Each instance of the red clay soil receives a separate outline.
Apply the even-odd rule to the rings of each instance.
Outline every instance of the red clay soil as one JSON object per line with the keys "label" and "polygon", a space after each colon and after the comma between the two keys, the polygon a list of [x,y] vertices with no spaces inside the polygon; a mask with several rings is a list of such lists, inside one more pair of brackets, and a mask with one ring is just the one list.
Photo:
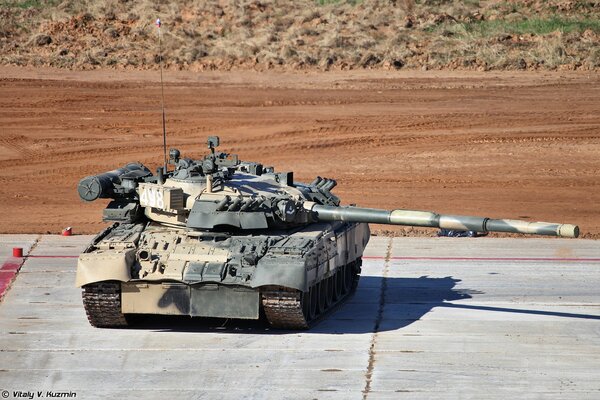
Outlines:
{"label": "red clay soil", "polygon": [[[168,72],[165,90],[169,147],[178,147],[184,156],[198,157],[206,152],[206,135],[221,135],[222,150],[239,154],[241,159],[272,165],[279,171],[294,170],[296,180],[308,182],[318,175],[338,180],[335,192],[344,202],[369,207],[432,210],[442,213],[561,222],[580,224],[583,237],[600,238],[600,78],[597,74],[571,73],[383,72],[363,71],[295,74],[244,72],[216,73]],[[71,225],[75,233],[95,233],[102,229],[101,210],[108,201],[82,202],[75,188],[81,177],[108,171],[131,161],[141,161],[154,170],[162,163],[162,145],[159,74],[155,72],[72,71],[0,67],[0,233],[57,233]],[[389,233],[404,235],[434,235],[435,230],[398,228]]]}

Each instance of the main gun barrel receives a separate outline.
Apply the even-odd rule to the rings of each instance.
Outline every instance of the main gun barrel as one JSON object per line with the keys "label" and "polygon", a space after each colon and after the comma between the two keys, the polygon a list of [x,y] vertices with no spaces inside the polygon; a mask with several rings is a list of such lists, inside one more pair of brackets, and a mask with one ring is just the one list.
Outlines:
{"label": "main gun barrel", "polygon": [[317,219],[321,221],[339,221],[372,223],[423,227],[442,228],[456,230],[468,230],[480,232],[502,232],[543,235],[576,238],[579,234],[579,227],[571,224],[562,224],[542,222],[529,222],[521,220],[499,219],[492,219],[484,217],[447,215],[424,211],[402,210],[388,210],[354,207],[335,207],[306,202],[304,207],[313,212]]}

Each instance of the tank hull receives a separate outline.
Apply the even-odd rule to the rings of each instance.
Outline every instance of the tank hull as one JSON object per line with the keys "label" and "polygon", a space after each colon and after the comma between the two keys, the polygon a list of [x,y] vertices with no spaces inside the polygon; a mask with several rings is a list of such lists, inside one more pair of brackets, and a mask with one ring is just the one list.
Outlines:
{"label": "tank hull", "polygon": [[369,223],[414,226],[483,232],[510,232],[567,237],[578,237],[579,229],[576,225],[438,214],[433,212],[401,209],[387,210],[340,205],[342,201],[330,191],[336,186],[336,180],[318,177],[309,184],[295,181],[293,171],[275,172],[274,168],[260,163],[240,161],[237,155],[215,151],[219,137],[209,137],[207,142],[210,153],[199,159],[183,158],[178,149],[171,149],[168,161],[153,174],[143,164],[131,163],[121,168],[98,175],[83,178],[78,185],[79,197],[86,202],[106,197],[112,199],[103,212],[103,221],[115,221],[114,225],[101,232],[79,257],[75,284],[83,289],[83,302],[90,323],[95,326],[110,327],[127,326],[130,314],[154,314],[247,319],[257,319],[264,313],[272,326],[280,328],[308,328],[351,296],[358,284],[363,252],[369,239]]}
{"label": "tank hull", "polygon": [[[272,326],[287,328],[306,328],[350,295],[356,286],[363,252],[369,239],[369,225],[362,223],[333,222],[310,224],[294,230],[272,231],[267,234],[251,234],[235,235],[194,231],[190,232],[161,226],[115,225],[99,235],[80,257],[77,274],[78,285],[83,288],[84,305],[90,321],[94,326],[126,326],[126,315],[135,314],[185,315],[195,317],[258,319],[263,308]],[[102,300],[102,291],[107,292],[108,300]],[[102,315],[109,315],[104,324]]]}

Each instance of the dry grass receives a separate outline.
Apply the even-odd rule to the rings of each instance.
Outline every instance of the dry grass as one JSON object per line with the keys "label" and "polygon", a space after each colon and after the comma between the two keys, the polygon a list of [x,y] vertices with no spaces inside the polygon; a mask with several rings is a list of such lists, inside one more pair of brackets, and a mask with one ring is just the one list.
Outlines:
{"label": "dry grass", "polygon": [[158,59],[157,32],[154,22],[158,16],[163,20],[162,35],[164,59],[167,68],[202,69],[290,69],[417,68],[516,69],[599,68],[600,2],[596,1],[480,1],[415,0],[297,0],[185,0],[173,2],[102,0],[0,0],[0,63],[23,65],[48,65],[72,68],[156,68]]}

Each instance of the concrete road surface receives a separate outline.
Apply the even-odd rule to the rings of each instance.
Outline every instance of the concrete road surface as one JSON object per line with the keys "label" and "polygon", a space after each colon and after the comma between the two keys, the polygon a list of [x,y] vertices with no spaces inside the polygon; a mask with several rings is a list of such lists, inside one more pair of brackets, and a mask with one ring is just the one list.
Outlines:
{"label": "concrete road surface", "polygon": [[[54,397],[86,399],[127,398],[160,399],[481,399],[600,399],[600,248],[597,241],[549,239],[372,238],[366,253],[361,281],[356,295],[331,317],[308,332],[273,331],[263,322],[204,320],[181,318],[140,318],[135,330],[95,329],[87,323],[79,291],[74,285],[77,256],[92,237],[86,236],[0,235],[1,277],[10,284],[0,304],[0,395],[4,398],[47,398]],[[10,258],[13,246],[23,247],[27,256],[24,260]]]}

